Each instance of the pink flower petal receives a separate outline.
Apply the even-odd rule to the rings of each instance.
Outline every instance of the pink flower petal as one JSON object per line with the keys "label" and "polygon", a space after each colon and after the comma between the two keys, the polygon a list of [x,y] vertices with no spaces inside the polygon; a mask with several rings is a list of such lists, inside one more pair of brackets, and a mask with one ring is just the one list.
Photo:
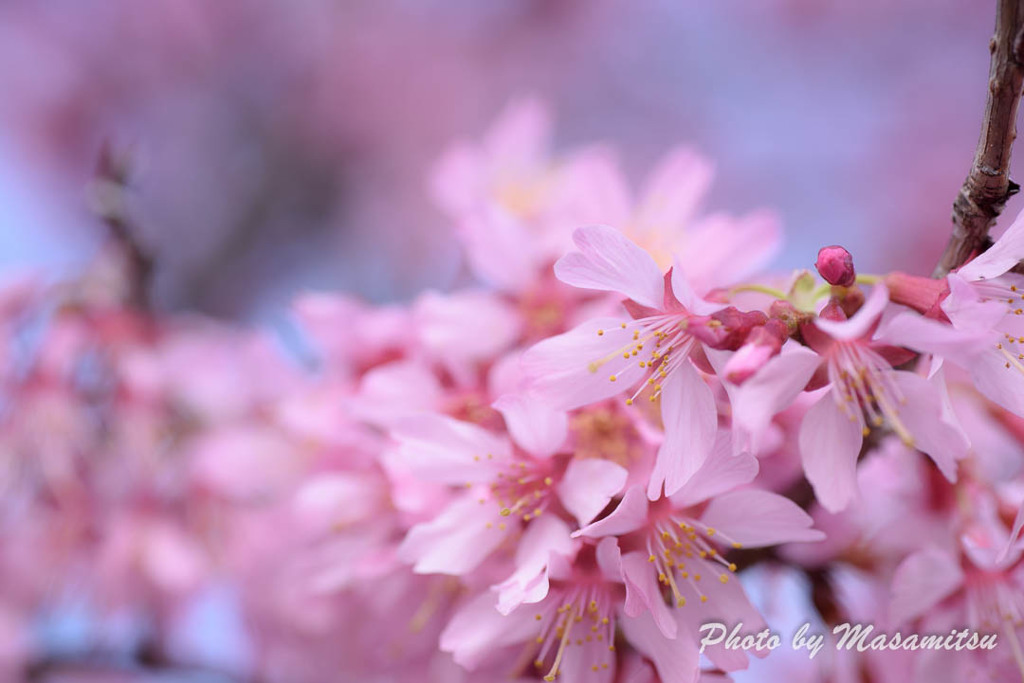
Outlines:
{"label": "pink flower petal", "polygon": [[192,454],[192,477],[219,495],[240,500],[264,499],[274,497],[298,480],[301,475],[295,443],[269,427],[226,426],[219,429],[210,430],[197,439]]}
{"label": "pink flower petal", "polygon": [[852,420],[840,410],[830,388],[807,412],[803,419],[799,436],[800,451],[805,473],[813,487],[818,500],[829,512],[840,512],[856,497],[856,464],[863,440],[860,424]]}
{"label": "pink flower petal", "polygon": [[476,481],[491,474],[495,474],[506,464],[512,453],[510,445],[507,440],[475,425],[437,414],[424,414],[409,417],[391,433],[399,445],[388,458],[389,465],[397,466],[425,481],[455,484],[462,484],[471,480]]}
{"label": "pink flower petal", "polygon": [[693,290],[688,279],[684,265],[676,257],[671,274],[671,282],[672,292],[675,297],[688,311],[701,315],[709,315],[725,307],[725,304],[708,302],[700,298]]}
{"label": "pink flower petal", "polygon": [[523,642],[536,634],[537,626],[533,614],[526,610],[518,610],[509,615],[502,615],[495,609],[494,596],[488,591],[484,591],[462,606],[453,616],[440,636],[440,649],[451,654],[458,664],[469,670],[477,668],[488,656],[503,647]]}
{"label": "pink flower petal", "polygon": [[964,576],[957,560],[952,554],[937,548],[927,548],[918,551],[906,558],[897,568],[893,577],[892,588],[892,599],[890,605],[890,617],[893,624],[897,626],[922,615],[958,589],[963,584]]}
{"label": "pink flower petal", "polygon": [[588,524],[605,508],[610,500],[621,491],[626,482],[628,474],[627,470],[612,462],[594,458],[589,459],[575,459],[569,464],[557,489],[560,499],[565,507],[576,519],[581,526]]}
{"label": "pink flower petal", "polygon": [[523,291],[533,283],[541,266],[542,258],[526,225],[505,211],[493,206],[484,206],[466,212],[458,222],[458,231],[466,251],[467,259],[474,273],[483,283],[502,291],[514,293]]}
{"label": "pink flower petal", "polygon": [[815,319],[814,325],[835,339],[844,340],[851,340],[860,338],[866,335],[870,329],[879,319],[889,302],[888,288],[883,283],[879,283],[874,285],[863,306],[849,320],[841,321],[828,320],[820,318]]}
{"label": "pink flower petal", "polygon": [[724,537],[748,547],[761,547],[791,542],[806,542],[823,540],[825,536],[821,531],[811,528],[814,520],[797,505],[783,496],[762,490],[743,490],[724,493],[711,499],[701,519],[704,524],[722,533]]}
{"label": "pink flower petal", "polygon": [[666,637],[649,613],[644,612],[635,617],[624,617],[618,621],[628,642],[641,653],[653,662],[661,683],[696,683],[700,675],[697,647],[693,644]]}
{"label": "pink flower petal", "polygon": [[504,395],[492,405],[503,415],[509,432],[515,442],[527,452],[537,457],[544,458],[551,456],[564,445],[568,431],[568,424],[565,412],[548,406],[542,401],[519,395]]}
{"label": "pink flower petal", "polygon": [[659,162],[648,179],[638,206],[636,222],[641,226],[668,232],[681,230],[692,217],[711,183],[714,173],[711,163],[691,148],[681,146],[673,149]]}
{"label": "pink flower petal", "polygon": [[536,603],[544,599],[548,593],[549,584],[547,569],[550,554],[570,555],[573,545],[567,524],[554,515],[544,515],[528,525],[526,530],[518,543],[515,561],[517,569],[508,579],[493,588],[499,594],[497,608],[499,612],[506,615],[521,605]]}
{"label": "pink flower petal", "polygon": [[[691,583],[686,583],[683,592],[687,599],[686,605],[676,610],[680,630],[678,640],[689,639],[698,643],[701,637],[699,630],[702,625],[713,622],[725,623],[730,630],[742,621],[744,633],[756,633],[766,627],[763,618],[749,601],[739,580],[734,576],[724,584],[712,576],[708,576],[698,584],[702,594],[708,598],[703,602]],[[708,646],[703,653],[714,665],[725,671],[735,671],[748,667],[748,652],[726,648],[724,642]],[[756,650],[751,653],[763,657],[767,651],[758,652]]]}
{"label": "pink flower petal", "polygon": [[782,234],[778,216],[772,211],[756,211],[740,218],[718,213],[703,219],[690,230],[685,239],[679,258],[680,267],[688,280],[700,291],[733,284],[754,274],[771,260],[779,250]]}
{"label": "pink flower petal", "polygon": [[962,431],[944,419],[942,398],[946,388],[910,372],[896,371],[891,374],[896,385],[902,393],[905,403],[899,407],[898,417],[913,438],[915,447],[931,457],[948,481],[956,481],[956,461],[966,457],[969,445]]}
{"label": "pink flower petal", "polygon": [[474,495],[467,495],[451,504],[446,510],[429,522],[419,524],[412,527],[398,548],[398,557],[404,561],[414,563],[414,572],[422,574],[436,573],[458,576],[472,571],[494,550],[504,543],[518,525],[509,523],[504,530],[499,526],[507,520],[500,516],[495,505],[480,506]]}
{"label": "pink flower petal", "polygon": [[1024,257],[1024,211],[1016,217],[1014,221],[1006,231],[991,247],[958,270],[959,276],[968,280],[979,280],[995,278],[1005,273],[1018,264]]}
{"label": "pink flower petal", "polygon": [[628,185],[613,154],[603,149],[583,154],[572,160],[567,170],[563,192],[566,196],[566,209],[574,217],[576,225],[596,224],[615,225],[626,225],[631,218],[632,202]]}
{"label": "pink flower petal", "polygon": [[[1024,374],[1008,361],[1001,351],[994,347],[979,356],[970,369],[972,379],[977,390],[991,400],[1020,417],[1024,417]],[[1011,367],[1006,367],[1009,362]]]}
{"label": "pink flower petal", "polygon": [[[599,540],[595,551],[597,563],[605,579],[611,582],[620,582],[622,578],[621,553],[618,544],[617,538],[613,536],[609,536]],[[643,502],[647,503],[645,497]]]}
{"label": "pink flower petal", "polygon": [[617,507],[607,516],[581,529],[573,534],[594,538],[606,536],[619,536],[639,529],[646,523],[649,506],[647,498],[642,487],[638,485],[629,488]]}
{"label": "pink flower petal", "polygon": [[[635,346],[632,330],[621,328],[622,319],[598,318],[589,321],[566,333],[541,341],[525,352],[522,358],[522,367],[527,387],[539,397],[560,408],[571,409],[609,398],[625,391],[643,377],[646,372],[633,358],[623,358],[623,349]],[[613,375],[617,380],[609,381]]]}
{"label": "pink flower petal", "polygon": [[689,362],[683,361],[664,382],[661,395],[662,418],[665,430],[665,439],[659,449],[648,487],[648,495],[652,500],[660,498],[663,484],[667,496],[677,492],[701,466],[712,450],[718,428],[717,411],[713,393],[701,376]]}
{"label": "pink flower petal", "polygon": [[467,144],[457,144],[446,150],[431,172],[430,189],[434,200],[448,213],[459,213],[472,210],[478,202],[484,187],[485,161],[478,150]]}
{"label": "pink flower petal", "polygon": [[680,508],[695,505],[738,487],[753,481],[760,469],[757,458],[747,453],[732,455],[730,441],[726,434],[720,434],[716,441],[713,452],[699,469],[680,490],[671,496],[673,505]]}
{"label": "pink flower petal", "polygon": [[757,452],[774,415],[789,407],[797,396],[802,392],[822,361],[821,357],[809,349],[794,343],[787,343],[778,357],[767,362],[764,367],[747,380],[743,385],[732,391],[733,425],[744,445]]}
{"label": "pink flower petal", "polygon": [[646,554],[639,552],[631,552],[622,556],[623,579],[626,586],[626,595],[624,609],[626,616],[636,617],[647,612],[652,615],[654,622],[665,638],[676,638],[677,624],[671,610],[666,605],[656,578],[655,571]]}
{"label": "pink flower petal", "polygon": [[1011,557],[1019,556],[1021,548],[1020,538],[1021,532],[1024,528],[1024,505],[1021,505],[1015,517],[1012,529],[1010,533],[1005,546],[996,558],[996,563],[1002,565]]}
{"label": "pink flower petal", "polygon": [[432,409],[440,404],[443,394],[440,383],[436,375],[426,364],[409,360],[390,362],[374,368],[363,375],[357,395],[351,402],[351,412],[357,417],[387,426],[396,424],[412,413]]}
{"label": "pink flower petal", "polygon": [[1003,317],[1005,305],[990,302],[1001,309],[988,326],[983,326],[958,329],[949,324],[945,324],[910,312],[903,312],[883,321],[873,337],[873,341],[894,346],[902,346],[926,353],[937,355],[963,367],[969,367],[978,355],[995,344],[1000,335],[991,328]]}
{"label": "pink flower petal", "polygon": [[949,287],[949,295],[941,302],[940,307],[955,327],[965,330],[988,329],[995,327],[1006,315],[1007,309],[1003,302],[983,300],[981,294],[973,283],[966,280],[957,273],[953,273],[947,276],[947,280]]}
{"label": "pink flower petal", "polygon": [[452,294],[428,292],[420,296],[415,305],[414,315],[417,335],[424,348],[447,365],[454,372],[464,371],[474,363],[492,359],[516,341],[520,333],[522,322],[515,309],[496,295],[485,291],[466,290]]}
{"label": "pink flower petal", "polygon": [[579,681],[585,683],[611,683],[616,673],[616,652],[609,652],[607,642],[590,639],[573,644],[565,649],[556,680],[567,681]]}
{"label": "pink flower petal", "polygon": [[487,133],[482,143],[496,171],[508,173],[531,171],[543,165],[547,159],[552,128],[552,118],[547,106],[538,97],[529,97],[512,102],[506,107]]}
{"label": "pink flower petal", "polygon": [[617,230],[608,226],[599,225],[576,229],[572,237],[579,251],[566,254],[555,265],[555,274],[563,282],[581,288],[615,292],[646,306],[660,308],[664,302],[664,289],[663,274],[651,256]]}

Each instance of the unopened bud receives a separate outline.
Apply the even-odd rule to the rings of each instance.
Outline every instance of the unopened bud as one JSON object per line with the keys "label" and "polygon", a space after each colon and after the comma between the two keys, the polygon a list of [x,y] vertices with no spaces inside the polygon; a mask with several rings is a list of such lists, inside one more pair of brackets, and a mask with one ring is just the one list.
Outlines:
{"label": "unopened bud", "polygon": [[751,331],[767,322],[767,316],[761,311],[742,312],[734,307],[729,307],[714,313],[710,316],[693,316],[690,320],[689,330],[691,334],[709,347],[718,349],[737,350],[746,340]]}
{"label": "unopened bud", "polygon": [[724,369],[723,374],[726,379],[735,384],[741,384],[755,373],[773,357],[779,353],[790,332],[786,324],[778,319],[771,319],[762,327],[758,327],[751,331],[746,342],[729,360]]}
{"label": "unopened bud", "polygon": [[894,272],[885,276],[884,281],[890,293],[890,300],[894,303],[902,304],[914,309],[923,314],[936,314],[941,318],[946,318],[939,305],[949,292],[948,279],[937,279],[915,276],[899,272]]}
{"label": "unopened bud", "polygon": [[855,283],[856,275],[851,254],[843,247],[834,245],[822,248],[819,252],[815,265],[816,269],[825,281],[834,286],[850,287]]}

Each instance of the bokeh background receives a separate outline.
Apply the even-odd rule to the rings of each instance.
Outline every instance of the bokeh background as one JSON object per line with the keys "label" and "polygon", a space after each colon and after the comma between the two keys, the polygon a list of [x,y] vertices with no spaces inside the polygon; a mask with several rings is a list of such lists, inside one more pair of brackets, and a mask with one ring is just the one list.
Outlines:
{"label": "bokeh background", "polygon": [[[562,148],[602,141],[616,147],[626,169],[638,180],[667,148],[688,142],[716,162],[717,176],[706,207],[738,214],[766,205],[779,212],[787,238],[778,268],[809,267],[819,246],[838,242],[852,250],[862,273],[892,269],[929,273],[949,235],[949,208],[973,155],[984,103],[994,3],[971,0],[750,0],[727,2],[583,0],[219,0],[0,0],[0,278],[30,269],[58,278],[86,268],[107,238],[107,228],[91,212],[86,190],[104,143],[131,149],[134,165],[129,204],[141,243],[155,256],[154,304],[161,311],[193,311],[274,328],[297,293],[311,289],[349,291],[374,302],[405,301],[426,288],[449,289],[468,277],[450,227],[430,199],[427,180],[433,163],[452,140],[480,135],[508,101],[533,93],[548,101],[557,115],[556,143]],[[249,654],[232,606],[231,585],[200,599],[183,617],[181,649],[216,668],[231,670]],[[40,620],[39,635],[56,651],[74,649],[90,631],[88,616],[68,609]],[[138,636],[129,622],[105,635],[119,644]],[[180,673],[159,680],[228,680]]]}
{"label": "bokeh background", "polygon": [[437,156],[452,139],[479,135],[510,98],[535,93],[550,101],[556,113],[559,146],[603,140],[616,146],[627,169],[639,177],[670,145],[687,141],[715,161],[718,172],[708,207],[737,213],[761,206],[774,207],[782,216],[788,240],[779,267],[809,267],[818,246],[838,241],[853,250],[861,270],[929,271],[948,234],[950,204],[972,157],[984,101],[994,3],[959,0],[882,1],[778,0],[711,2],[584,0],[303,0],[299,2],[4,0],[0,13],[0,269],[74,269],[90,258],[106,234],[89,212],[84,192],[103,140],[132,148],[136,164],[131,199],[143,242],[156,256],[156,300],[163,310],[193,309],[230,318],[273,320],[297,291],[308,288],[346,289],[376,302],[407,299],[425,287],[448,288],[463,275],[457,248],[426,190],[426,175]]}

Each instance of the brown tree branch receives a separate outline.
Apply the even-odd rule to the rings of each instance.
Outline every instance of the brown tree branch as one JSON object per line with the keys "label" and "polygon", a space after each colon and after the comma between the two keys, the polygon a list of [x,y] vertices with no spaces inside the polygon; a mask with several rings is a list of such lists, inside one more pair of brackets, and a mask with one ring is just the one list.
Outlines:
{"label": "brown tree branch", "polygon": [[111,144],[105,142],[100,150],[91,189],[94,210],[107,226],[112,239],[123,254],[126,279],[129,284],[129,304],[143,310],[150,308],[150,289],[154,267],[153,256],[139,243],[136,227],[130,219],[124,202],[129,180],[131,160],[128,150],[115,150]]}
{"label": "brown tree branch", "polygon": [[1019,191],[1019,186],[1009,179],[1009,167],[1012,145],[1016,137],[1016,118],[1024,80],[1024,0],[998,0],[995,33],[990,43],[991,59],[989,86],[983,125],[972,167],[953,205],[953,235],[933,275],[940,278],[989,246],[988,233],[1009,197]]}

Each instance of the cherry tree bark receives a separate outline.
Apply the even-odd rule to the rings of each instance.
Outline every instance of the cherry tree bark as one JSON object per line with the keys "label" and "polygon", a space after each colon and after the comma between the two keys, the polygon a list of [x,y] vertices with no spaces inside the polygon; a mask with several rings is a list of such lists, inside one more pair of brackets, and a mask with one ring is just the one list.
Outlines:
{"label": "cherry tree bark", "polygon": [[995,33],[990,43],[991,59],[989,84],[983,126],[971,169],[953,205],[953,235],[933,274],[940,278],[989,246],[988,232],[1009,199],[1020,187],[1009,179],[1009,166],[1012,146],[1016,136],[1016,118],[1024,80],[1024,0],[998,0]]}

